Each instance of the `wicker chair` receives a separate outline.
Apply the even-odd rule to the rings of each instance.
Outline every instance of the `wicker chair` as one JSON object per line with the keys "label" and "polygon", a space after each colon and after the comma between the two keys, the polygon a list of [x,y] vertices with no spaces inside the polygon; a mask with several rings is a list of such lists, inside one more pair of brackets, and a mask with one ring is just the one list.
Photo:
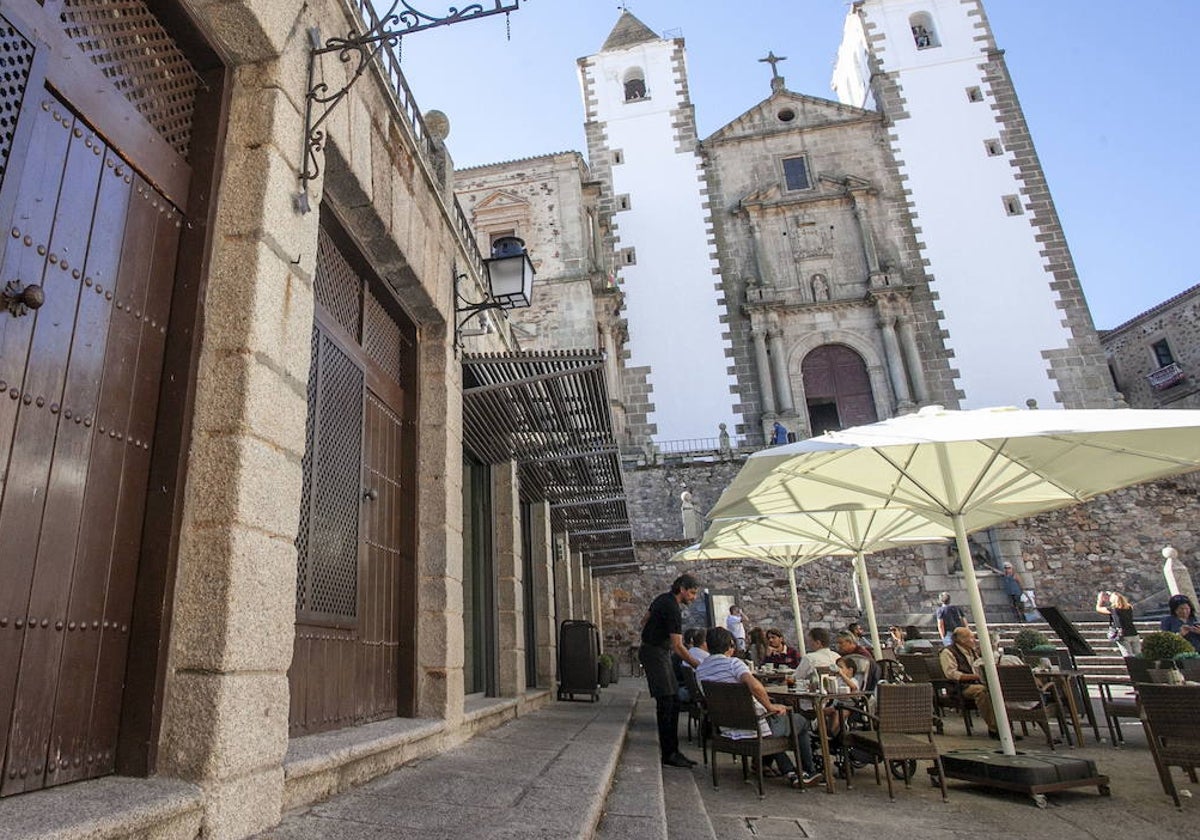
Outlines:
{"label": "wicker chair", "polygon": [[[789,715],[789,733],[784,736],[765,736],[760,733],[758,716],[749,688],[743,683],[727,683],[704,681],[702,687],[707,706],[708,718],[713,730],[708,742],[713,755],[711,760],[713,787],[718,789],[716,754],[722,752],[741,757],[743,780],[749,779],[748,759],[755,758],[759,799],[763,798],[763,766],[765,757],[792,750],[796,766],[800,766],[799,743]],[[755,733],[752,737],[732,738],[722,732],[732,729]]]}
{"label": "wicker chair", "polygon": [[[931,657],[919,654],[898,654],[897,659],[908,681],[914,684],[931,684],[931,706],[933,714],[935,731],[939,734],[944,734],[944,725],[941,715],[941,707],[938,701],[937,689],[933,685],[933,678],[928,661]],[[902,682],[899,680],[889,680],[893,682]]]}
{"label": "wicker chair", "polygon": [[1026,665],[1012,665],[997,667],[1001,690],[1010,722],[1034,722],[1042,728],[1046,736],[1048,746],[1054,751],[1054,739],[1051,733],[1049,717],[1052,713],[1056,717],[1064,741],[1070,743],[1070,736],[1067,724],[1064,701],[1056,684],[1050,683],[1043,687],[1038,684],[1030,667]]}
{"label": "wicker chair", "polygon": [[919,760],[932,760],[935,764],[944,802],[947,797],[944,774],[939,751],[933,739],[931,710],[933,686],[928,683],[911,684],[881,684],[878,688],[876,714],[869,716],[873,727],[867,731],[849,732],[850,746],[862,749],[872,755],[877,785],[880,781],[879,763],[885,763],[889,798],[894,799],[891,768],[891,762],[900,762],[906,787],[911,787],[910,763]]}
{"label": "wicker chair", "polygon": [[1192,784],[1197,783],[1196,769],[1200,764],[1200,686],[1179,685],[1141,684],[1137,686],[1147,738],[1164,791],[1171,795],[1177,808],[1181,807],[1180,797],[1170,773],[1171,765],[1185,769]]}
{"label": "wicker chair", "polygon": [[1153,662],[1139,657],[1124,657],[1124,661],[1133,689],[1132,695],[1113,696],[1112,684],[1100,683],[1101,705],[1110,733],[1111,742],[1114,747],[1125,742],[1118,722],[1120,718],[1138,718],[1142,716],[1137,690],[1138,684],[1152,682],[1150,672]]}
{"label": "wicker chair", "polygon": [[686,666],[683,671],[691,700],[686,707],[688,714],[688,721],[687,738],[691,742],[693,722],[695,724],[702,751],[704,763],[708,763],[707,746],[707,740],[709,727],[706,699],[696,678],[695,670]]}
{"label": "wicker chair", "polygon": [[922,656],[931,680],[934,690],[934,701],[939,709],[953,709],[961,714],[967,735],[971,735],[973,728],[971,715],[976,703],[963,694],[963,684],[946,678],[941,666],[940,655],[937,656]]}
{"label": "wicker chair", "polygon": [[1193,682],[1200,682],[1200,658],[1189,658],[1178,660],[1178,664],[1183,673],[1185,680]]}

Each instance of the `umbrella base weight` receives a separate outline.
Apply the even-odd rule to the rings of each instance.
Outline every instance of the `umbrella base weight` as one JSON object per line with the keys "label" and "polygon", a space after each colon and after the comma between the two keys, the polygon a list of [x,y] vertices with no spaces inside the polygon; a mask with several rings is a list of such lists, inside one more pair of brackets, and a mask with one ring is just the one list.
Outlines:
{"label": "umbrella base weight", "polygon": [[[1028,794],[1039,807],[1045,807],[1044,794],[1079,787],[1096,786],[1101,795],[1110,795],[1109,777],[1098,774],[1094,760],[1038,753],[1022,753],[1011,756],[988,750],[957,750],[942,753],[942,762],[946,778],[968,782],[982,786]],[[929,769],[936,783],[936,767]]]}

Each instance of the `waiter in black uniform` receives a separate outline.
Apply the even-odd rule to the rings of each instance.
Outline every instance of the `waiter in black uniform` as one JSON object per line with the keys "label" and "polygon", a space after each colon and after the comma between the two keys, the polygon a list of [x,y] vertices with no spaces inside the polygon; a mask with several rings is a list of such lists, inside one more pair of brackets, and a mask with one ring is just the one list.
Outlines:
{"label": "waiter in black uniform", "polygon": [[700,664],[683,645],[681,607],[691,604],[698,596],[699,582],[689,574],[683,574],[674,581],[670,591],[657,596],[651,604],[643,620],[639,659],[645,671],[651,695],[655,698],[657,706],[657,723],[662,765],[689,768],[697,763],[679,752],[678,737],[678,720],[680,709],[677,691],[678,686],[671,660],[671,652],[675,653],[694,668]]}

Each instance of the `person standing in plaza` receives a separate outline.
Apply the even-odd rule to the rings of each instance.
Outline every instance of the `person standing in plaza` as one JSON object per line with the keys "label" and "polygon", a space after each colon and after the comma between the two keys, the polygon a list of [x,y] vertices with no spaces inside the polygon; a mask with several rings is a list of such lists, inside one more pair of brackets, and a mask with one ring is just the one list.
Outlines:
{"label": "person standing in plaza", "polygon": [[1018,622],[1024,622],[1026,618],[1022,598],[1025,588],[1015,572],[1013,564],[1006,561],[1003,565],[1003,575],[1001,579],[1001,583],[1004,593],[1009,599]]}
{"label": "person standing in plaza", "polygon": [[1141,640],[1133,618],[1133,608],[1121,592],[1101,591],[1097,596],[1096,611],[1108,617],[1110,626],[1107,635],[1108,639],[1114,643],[1124,657],[1138,656],[1141,651]]}
{"label": "person standing in plaza", "polygon": [[732,604],[729,608],[729,613],[726,619],[726,629],[730,632],[734,639],[737,651],[742,651],[746,649],[746,633],[744,616],[740,607]]}
{"label": "person standing in plaza", "polygon": [[678,723],[680,707],[677,682],[670,654],[675,653],[687,665],[696,668],[701,663],[683,644],[682,607],[689,605],[696,599],[699,589],[699,582],[689,574],[683,574],[673,582],[670,591],[659,595],[652,602],[643,619],[639,659],[645,672],[651,696],[655,698],[662,765],[678,767],[691,767],[697,763],[679,752]]}
{"label": "person standing in plaza", "polygon": [[951,647],[954,643],[952,637],[954,630],[960,627],[967,627],[967,621],[961,609],[951,603],[951,596],[949,592],[941,592],[939,598],[939,605],[935,613],[939,635],[946,647]]}

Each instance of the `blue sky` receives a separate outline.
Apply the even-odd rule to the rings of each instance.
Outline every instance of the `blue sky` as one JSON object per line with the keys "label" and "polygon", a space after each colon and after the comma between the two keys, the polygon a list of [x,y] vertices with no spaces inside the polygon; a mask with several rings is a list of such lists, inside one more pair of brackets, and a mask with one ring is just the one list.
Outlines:
{"label": "blue sky", "polygon": [[[1184,245],[1200,234],[1200,171],[1195,150],[1200,132],[1200,111],[1190,77],[1193,34],[1200,29],[1200,1],[1172,0],[1137,6],[1124,0],[984,0],[998,45],[1004,50],[1098,328],[1110,328],[1200,281],[1200,274]],[[620,14],[616,0],[526,0],[507,24],[501,15],[419,33],[403,44],[403,68],[420,108],[443,110],[451,120],[450,150],[459,168],[573,149],[587,154],[575,59],[597,52]],[[654,31],[686,38],[691,96],[703,138],[769,95],[770,67],[757,61],[770,50],[789,59],[778,66],[791,91],[830,98],[829,80],[847,4],[838,0],[630,0],[629,9]],[[410,0],[410,5],[432,14],[444,14],[449,0]]]}

